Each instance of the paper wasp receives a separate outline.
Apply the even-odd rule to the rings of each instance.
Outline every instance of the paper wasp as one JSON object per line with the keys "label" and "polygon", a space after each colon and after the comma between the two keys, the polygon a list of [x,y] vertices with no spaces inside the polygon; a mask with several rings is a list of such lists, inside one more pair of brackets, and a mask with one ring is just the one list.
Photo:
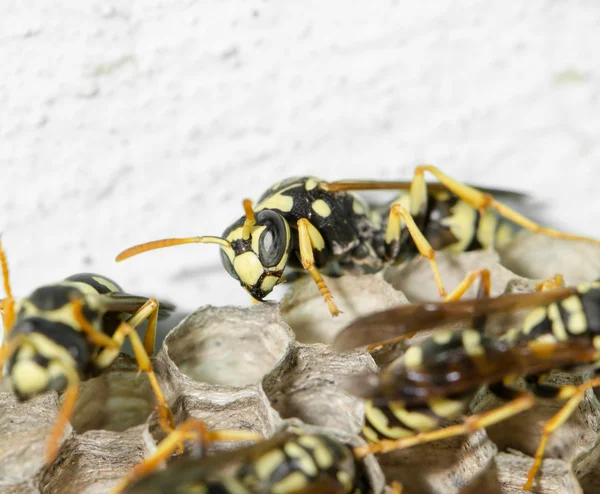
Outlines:
{"label": "paper wasp", "polygon": [[[0,378],[6,360],[8,359],[6,370],[17,398],[23,402],[50,390],[64,391],[63,404],[49,438],[45,459],[49,463],[55,459],[62,434],[73,413],[78,396],[79,382],[94,377],[110,366],[117,357],[125,338],[129,337],[139,366],[147,375],[157,400],[160,426],[170,432],[174,427],[174,421],[152,368],[149,356],[153,354],[157,320],[172,311],[175,307],[165,303],[159,304],[155,299],[127,294],[113,281],[103,276],[87,273],[73,275],[60,282],[37,288],[29,297],[15,300],[11,290],[7,260],[0,241],[0,261],[6,298],[0,300],[4,329],[4,337],[0,351]],[[148,324],[143,343],[134,329],[147,320]]]}
{"label": "paper wasp", "polygon": [[[495,298],[401,306],[360,318],[342,331],[338,337],[337,346],[342,349],[410,335],[445,323],[473,318],[481,323],[474,329],[434,332],[431,337],[408,348],[403,357],[377,376],[364,376],[354,382],[355,390],[368,399],[364,435],[374,444],[365,449],[366,453],[381,452],[466,433],[494,424],[532,407],[536,397],[566,400],[565,405],[543,426],[543,433],[524,487],[530,489],[541,463],[548,438],[576,409],[586,390],[600,385],[600,377],[595,377],[579,386],[569,385],[555,386],[546,382],[549,372],[556,370],[575,370],[581,368],[596,368],[600,362],[600,283],[594,282],[572,287],[561,287],[537,293],[506,295]],[[440,428],[443,420],[458,418],[465,413],[474,394],[482,385],[488,385],[489,391],[509,402],[495,409],[469,417],[461,424]],[[521,325],[497,337],[482,332],[486,316],[533,307]],[[517,390],[514,383],[518,377],[524,377],[526,392]]]}
{"label": "paper wasp", "polygon": [[271,438],[243,448],[202,458],[187,457],[174,460],[163,471],[153,472],[162,460],[168,458],[177,442],[197,428],[196,442],[207,443],[202,424],[198,430],[194,420],[179,427],[173,434],[179,437],[168,437],[158,445],[156,453],[134,468],[130,475],[119,484],[112,494],[125,491],[129,494],[145,493],[193,494],[197,492],[221,494],[268,493],[282,494],[321,493],[369,493],[369,484],[360,461],[354,457],[352,448],[334,438],[324,434],[310,434],[299,431],[280,432]]}
{"label": "paper wasp", "polygon": [[[390,263],[401,260],[418,252],[429,260],[441,297],[446,293],[435,259],[435,250],[467,251],[506,244],[512,236],[512,227],[497,217],[492,211],[521,227],[555,237],[586,241],[600,245],[598,241],[542,227],[495,200],[488,192],[499,192],[489,189],[483,192],[454,180],[433,166],[417,166],[412,182],[353,181],[326,182],[313,177],[292,178],[275,184],[259,199],[254,209],[249,199],[243,201],[245,215],[226,229],[222,237],[210,236],[157,240],[132,247],[120,253],[115,260],[120,261],[149,250],[191,243],[212,243],[221,246],[221,258],[226,271],[246,289],[254,299],[262,300],[281,282],[285,267],[307,270],[314,280],[333,315],[340,313],[318,269],[330,269],[337,274],[367,270],[378,270]],[[353,190],[411,190],[381,211],[369,207]],[[429,172],[439,180],[439,184],[425,184],[424,173]]]}

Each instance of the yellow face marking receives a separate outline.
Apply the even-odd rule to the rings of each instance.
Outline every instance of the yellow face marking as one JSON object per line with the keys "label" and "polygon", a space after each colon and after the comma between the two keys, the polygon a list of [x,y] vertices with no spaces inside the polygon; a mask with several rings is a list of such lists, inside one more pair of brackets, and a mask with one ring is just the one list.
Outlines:
{"label": "yellow face marking", "polygon": [[266,292],[270,292],[278,282],[279,278],[278,278],[274,276],[266,276],[263,280],[261,284],[261,289]]}
{"label": "yellow face marking", "polygon": [[547,315],[546,308],[542,307],[538,307],[534,309],[525,317],[522,328],[522,332],[527,335],[536,327],[540,324],[546,319]]}
{"label": "yellow face marking", "polygon": [[403,358],[404,364],[407,368],[415,369],[421,367],[423,360],[423,355],[422,348],[418,346],[411,346],[406,351]]}
{"label": "yellow face marking", "polygon": [[17,360],[11,370],[11,376],[14,387],[24,394],[30,394],[39,393],[46,390],[49,382],[49,375],[46,369],[43,368],[32,360]]}
{"label": "yellow face marking", "polygon": [[469,356],[479,356],[485,353],[483,346],[481,344],[481,336],[479,332],[471,329],[467,329],[462,332],[462,342],[464,347],[466,351]]}
{"label": "yellow face marking", "polygon": [[286,459],[285,455],[282,451],[277,449],[269,452],[262,456],[259,460],[255,462],[255,470],[259,479],[263,480],[268,478],[278,467]]}
{"label": "yellow face marking", "polygon": [[305,190],[308,191],[309,191],[318,186],[319,180],[313,177],[312,177],[308,179],[305,184]]}
{"label": "yellow face marking", "polygon": [[320,216],[324,218],[328,217],[331,213],[331,209],[329,205],[323,200],[321,199],[317,199],[319,200],[314,201],[311,206],[314,212],[318,214]]}
{"label": "yellow face marking", "polygon": [[484,249],[494,246],[494,243],[496,239],[496,228],[497,230],[499,220],[497,215],[491,212],[487,212],[480,217],[477,233],[477,239]]}
{"label": "yellow face marking", "polygon": [[416,430],[423,432],[431,430],[439,426],[438,421],[431,417],[422,413],[416,412],[410,412],[398,402],[391,402],[388,406],[394,415],[403,423],[410,428]]}
{"label": "yellow face marking", "polygon": [[435,342],[441,345],[443,345],[449,343],[453,335],[453,332],[448,330],[444,330],[434,333],[432,337]]}
{"label": "yellow face marking", "polygon": [[370,425],[382,436],[392,439],[395,439],[413,436],[413,432],[400,426],[390,427],[388,420],[383,411],[374,406],[370,400],[365,403],[365,419],[369,421]]}
{"label": "yellow face marking", "polygon": [[267,227],[263,225],[263,226],[256,227],[252,229],[251,234],[251,247],[254,252],[258,254],[259,252],[259,244],[260,238],[262,234],[266,228]]}
{"label": "yellow face marking", "polygon": [[120,292],[120,290],[115,284],[104,278],[97,276],[93,276],[92,279],[93,279],[98,283],[103,286],[104,286],[109,289],[109,291],[113,293]]}
{"label": "yellow face marking", "polygon": [[449,228],[451,233],[459,240],[455,243],[442,250],[453,252],[463,252],[471,242],[474,236],[477,218],[477,211],[464,201],[459,200],[452,209],[452,215],[446,218],[442,219],[441,224]]}
{"label": "yellow face marking", "polygon": [[[292,196],[282,195],[282,192],[286,191],[288,188],[280,190],[281,191],[268,197],[263,201],[255,207],[255,211],[260,211],[264,209],[277,209],[283,212],[290,212],[293,207],[293,200]],[[296,187],[298,186],[296,184],[289,188]]]}
{"label": "yellow face marking", "polygon": [[595,348],[598,350],[600,350],[600,335],[596,335],[598,336],[594,336],[593,341],[594,348]]}
{"label": "yellow face marking", "polygon": [[303,472],[310,476],[316,476],[318,470],[315,464],[313,459],[308,452],[296,443],[291,442],[286,444],[283,448],[286,454],[295,459],[298,463]]}
{"label": "yellow face marking", "polygon": [[467,407],[467,404],[461,401],[442,398],[435,398],[428,401],[428,405],[434,414],[442,418],[451,420],[462,415]]}
{"label": "yellow face marking", "polygon": [[547,311],[548,317],[552,323],[552,330],[554,334],[559,341],[564,341],[568,339],[567,331],[566,330],[557,304],[553,303],[547,307]]}
{"label": "yellow face marking", "polygon": [[233,260],[233,266],[240,279],[240,281],[249,285],[255,285],[263,272],[263,267],[256,253],[248,251],[236,256]]}
{"label": "yellow face marking", "polygon": [[271,487],[274,494],[283,494],[292,492],[299,491],[304,488],[308,484],[308,480],[305,475],[300,472],[296,471],[288,475]]}

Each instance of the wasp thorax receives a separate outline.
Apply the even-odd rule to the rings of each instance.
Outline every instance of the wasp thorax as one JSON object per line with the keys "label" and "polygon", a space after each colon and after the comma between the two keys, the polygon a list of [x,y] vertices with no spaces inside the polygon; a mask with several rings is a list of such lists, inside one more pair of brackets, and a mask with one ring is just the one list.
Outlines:
{"label": "wasp thorax", "polygon": [[231,247],[222,247],[221,256],[224,267],[231,276],[240,281],[241,285],[255,298],[260,300],[269,294],[282,277],[291,246],[291,235],[288,223],[280,214],[270,210],[263,210],[256,213],[256,222],[248,229],[246,218],[242,218],[225,231],[224,237],[229,243]]}

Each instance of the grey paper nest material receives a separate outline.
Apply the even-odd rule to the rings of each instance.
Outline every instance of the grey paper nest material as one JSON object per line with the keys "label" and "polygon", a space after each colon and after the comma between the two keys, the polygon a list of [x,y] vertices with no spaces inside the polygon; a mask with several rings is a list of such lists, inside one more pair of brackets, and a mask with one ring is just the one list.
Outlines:
{"label": "grey paper nest material", "polygon": [[[341,354],[333,352],[329,345],[339,330],[357,316],[409,301],[438,298],[427,261],[416,260],[375,275],[326,279],[344,315],[333,320],[312,281],[307,277],[294,284],[280,305],[269,303],[246,308],[224,307],[203,307],[184,320],[170,333],[155,360],[156,373],[179,424],[190,417],[205,419],[210,428],[239,428],[253,430],[266,437],[301,421],[353,445],[362,444],[359,434],[363,415],[363,403],[343,390],[344,377],[377,369],[373,358],[362,350]],[[137,376],[135,361],[122,355],[108,373],[84,384],[73,426],[66,431],[59,457],[49,468],[43,465],[44,446],[60,403],[55,393],[23,403],[17,403],[3,381],[0,395],[0,493],[105,493],[134,465],[152,450],[163,435],[154,422],[153,397],[144,374]],[[404,483],[406,493],[518,493],[522,484],[541,431],[541,423],[557,409],[557,403],[540,403],[534,410],[469,437],[449,439],[365,460],[374,492],[384,489],[383,467],[388,482],[396,478]],[[492,271],[492,295],[497,295],[507,290],[532,290],[536,280],[562,272],[571,283],[600,277],[600,252],[587,246],[534,236],[526,238],[501,254],[502,261],[526,279],[499,265],[499,255],[489,252],[438,256],[442,278],[451,290],[468,271],[485,266]],[[600,477],[597,442],[600,408],[594,393],[590,391],[577,411],[552,439],[533,493],[594,493]],[[474,412],[488,409],[496,404],[492,395],[482,391],[473,403]],[[556,378],[576,383],[580,377],[563,374]],[[238,445],[224,444],[213,449],[228,449]],[[377,360],[386,361],[390,356],[379,355]]]}

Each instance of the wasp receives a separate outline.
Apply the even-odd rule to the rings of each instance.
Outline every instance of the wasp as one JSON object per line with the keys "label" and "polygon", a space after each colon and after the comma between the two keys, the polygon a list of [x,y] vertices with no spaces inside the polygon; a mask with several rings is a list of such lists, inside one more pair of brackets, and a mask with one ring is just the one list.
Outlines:
{"label": "wasp", "polygon": [[198,492],[219,494],[270,493],[280,494],[321,493],[369,493],[369,482],[360,461],[355,458],[351,447],[328,435],[304,433],[300,430],[281,432],[270,438],[247,447],[206,457],[191,457],[179,458],[169,463],[164,471],[153,472],[158,464],[170,456],[176,443],[183,439],[194,439],[202,444],[208,443],[204,427],[193,419],[181,426],[158,445],[156,453],[134,468],[130,475],[121,482],[112,493],[116,494],[124,491],[129,494],[144,493],[150,494],[155,493],[190,494]]}
{"label": "wasp", "polygon": [[[328,268],[335,274],[353,272],[376,271],[391,263],[399,261],[418,253],[429,260],[441,297],[446,293],[435,259],[435,250],[465,251],[494,246],[499,247],[509,242],[513,232],[510,222],[531,231],[565,239],[580,240],[600,245],[596,240],[561,232],[538,225],[492,197],[492,189],[482,191],[456,181],[431,165],[417,166],[412,182],[352,181],[327,182],[314,177],[291,178],[275,184],[260,198],[255,206],[247,199],[243,201],[245,215],[228,227],[221,237],[209,236],[158,240],[134,246],[120,253],[115,260],[120,261],[149,250],[191,243],[211,243],[221,246],[221,260],[226,270],[255,300],[263,300],[283,278],[285,268],[305,270],[312,276],[332,315],[340,313],[319,270]],[[382,210],[372,208],[354,192],[364,190],[386,190],[410,190]],[[424,179],[425,172],[431,173],[440,183],[427,185]],[[501,220],[496,213],[508,221]]]}
{"label": "wasp", "polygon": [[[440,324],[475,318],[481,324],[463,330],[434,332],[428,339],[409,347],[403,357],[377,376],[363,376],[354,383],[355,389],[367,398],[364,434],[373,444],[364,449],[364,453],[383,452],[456,435],[469,433],[498,422],[532,407],[536,398],[547,398],[566,401],[563,407],[546,423],[524,489],[531,489],[541,463],[548,438],[574,411],[587,390],[600,385],[600,379],[597,375],[579,386],[569,385],[559,386],[548,383],[547,378],[552,371],[597,368],[600,363],[600,282],[591,282],[572,287],[551,287],[535,293],[505,295],[490,299],[463,300],[445,303],[430,303],[402,306],[366,316],[350,324],[338,337],[337,346],[342,349],[359,346],[378,338],[408,336]],[[458,418],[468,410],[468,406],[475,393],[485,384],[491,392],[508,402],[498,408],[468,417],[463,423],[439,429],[441,422]],[[521,326],[509,330],[499,337],[483,333],[483,325],[488,315],[531,308]],[[519,391],[514,384],[519,376],[524,378],[526,391]]]}
{"label": "wasp", "polygon": [[[165,303],[159,304],[157,300],[125,293],[118,284],[104,276],[88,273],[73,275],[60,282],[39,287],[26,298],[15,300],[10,286],[8,265],[5,253],[0,241],[0,260],[6,297],[0,301],[4,328],[4,337],[0,351],[0,377],[6,360],[6,370],[17,398],[23,402],[50,390],[64,393],[62,408],[52,429],[45,456],[47,464],[55,459],[62,434],[73,413],[78,396],[79,382],[96,376],[111,365],[118,355],[125,338],[129,337],[140,369],[147,374],[158,404],[159,424],[167,431],[174,429],[174,421],[152,368],[149,356],[153,354],[157,320],[172,311],[175,307]],[[143,342],[134,329],[146,320],[148,324]]]}

